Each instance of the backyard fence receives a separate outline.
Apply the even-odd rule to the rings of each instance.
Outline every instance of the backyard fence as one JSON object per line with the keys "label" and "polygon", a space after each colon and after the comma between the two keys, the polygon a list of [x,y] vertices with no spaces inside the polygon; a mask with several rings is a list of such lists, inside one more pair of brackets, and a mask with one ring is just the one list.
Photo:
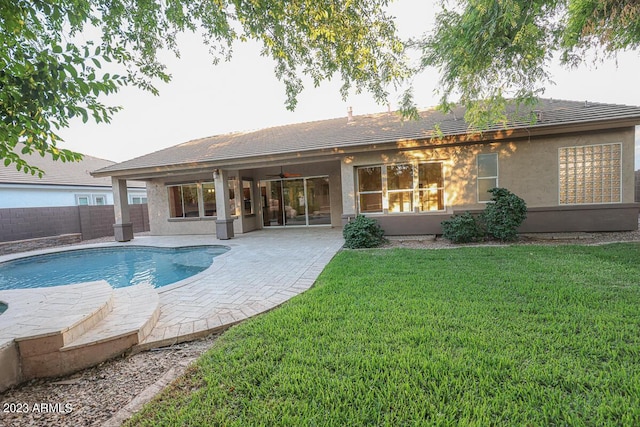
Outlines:
{"label": "backyard fence", "polygon": [[[82,240],[86,240],[114,235],[113,225],[115,221],[114,207],[110,205],[103,206],[79,206],[57,207],[21,208],[10,208],[0,209],[0,242],[9,242],[73,234],[79,234]],[[149,222],[148,209],[146,204],[129,205],[130,217],[135,232],[149,231]]]}

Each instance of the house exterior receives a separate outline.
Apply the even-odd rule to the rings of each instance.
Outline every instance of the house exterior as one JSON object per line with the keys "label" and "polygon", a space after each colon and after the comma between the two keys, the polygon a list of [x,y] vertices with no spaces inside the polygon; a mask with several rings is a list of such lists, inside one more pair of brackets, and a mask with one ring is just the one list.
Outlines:
{"label": "house exterior", "polygon": [[505,187],[526,200],[529,212],[521,232],[607,231],[636,229],[639,205],[634,200],[634,127],[640,123],[640,107],[542,99],[533,111],[516,113],[514,106],[509,107],[510,123],[479,133],[470,133],[461,107],[446,115],[434,109],[421,111],[419,121],[403,121],[396,112],[348,117],[198,139],[95,171],[95,177],[112,177],[116,194],[116,240],[129,240],[127,181],[146,181],[152,235],[216,233],[219,239],[259,229],[297,227],[341,227],[360,213],[377,219],[388,235],[441,234],[441,222],[457,213],[483,210],[489,200],[488,188]]}
{"label": "house exterior", "polygon": [[[65,206],[101,205],[113,205],[112,181],[108,178],[95,178],[91,176],[90,171],[116,164],[114,162],[85,155],[81,162],[69,162],[53,161],[50,156],[43,157],[38,154],[30,155],[20,155],[30,164],[38,167],[45,171],[43,178],[16,170],[15,165],[0,166],[0,208],[56,207]],[[146,191],[145,184],[141,182],[130,182],[128,190],[129,204],[146,203]]]}

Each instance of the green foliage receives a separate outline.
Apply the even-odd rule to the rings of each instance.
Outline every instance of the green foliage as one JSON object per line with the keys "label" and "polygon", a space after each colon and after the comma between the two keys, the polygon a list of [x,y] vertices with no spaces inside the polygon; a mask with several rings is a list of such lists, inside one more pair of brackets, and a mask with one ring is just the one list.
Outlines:
{"label": "green foliage", "polygon": [[594,64],[601,57],[614,56],[619,51],[637,49],[640,44],[640,4],[636,2],[611,0],[501,0],[459,0],[455,2],[442,2],[443,10],[435,17],[435,30],[414,44],[422,51],[422,68],[435,67],[441,72],[440,88],[442,105],[446,106],[455,94],[467,110],[465,118],[472,128],[483,130],[491,126],[506,122],[505,99],[514,98],[520,107],[531,107],[537,98],[552,81],[549,69],[552,58],[559,57],[566,66],[575,66],[590,56],[587,52],[599,52]]}
{"label": "green foliage", "polygon": [[346,224],[343,230],[343,235],[345,239],[345,247],[353,249],[362,248],[371,248],[379,246],[385,242],[384,232],[376,220],[359,214],[354,220]]}
{"label": "green foliage", "polygon": [[492,202],[488,203],[482,215],[482,219],[488,235],[502,241],[512,241],[517,239],[517,229],[526,218],[527,210],[525,201],[505,188],[493,188],[488,190],[492,195]]}
{"label": "green foliage", "polygon": [[454,243],[466,243],[478,241],[483,238],[485,233],[476,219],[468,211],[460,215],[455,215],[448,220],[442,221],[443,237]]}
{"label": "green foliage", "polygon": [[383,11],[389,0],[357,0],[346,2],[319,2],[315,0],[213,1],[72,0],[50,1],[15,0],[1,2],[0,15],[0,161],[34,174],[43,172],[27,164],[20,156],[35,152],[65,161],[79,160],[79,154],[55,148],[59,138],[56,131],[69,125],[69,118],[80,117],[84,121],[109,122],[119,108],[102,105],[99,98],[117,91],[123,85],[132,85],[157,95],[156,80],[168,81],[170,76],[158,57],[159,51],[169,50],[178,55],[177,36],[183,31],[199,31],[210,48],[214,62],[231,59],[234,43],[250,40],[262,42],[263,54],[274,58],[276,75],[285,85],[287,108],[293,109],[303,88],[301,75],[310,76],[315,86],[338,75],[343,83],[341,92],[344,97],[352,89],[370,91],[379,102],[386,100],[388,85],[407,76],[408,72],[403,61],[403,45],[397,37],[393,19]]}
{"label": "green foliage", "polygon": [[312,288],[276,309],[227,330],[191,369],[126,422],[126,426],[265,426],[405,426],[409,425],[470,426],[640,426],[640,370],[638,366],[640,303],[640,263],[640,245],[634,243],[600,246],[534,246],[463,248],[456,250],[403,250],[342,251],[334,257]]}

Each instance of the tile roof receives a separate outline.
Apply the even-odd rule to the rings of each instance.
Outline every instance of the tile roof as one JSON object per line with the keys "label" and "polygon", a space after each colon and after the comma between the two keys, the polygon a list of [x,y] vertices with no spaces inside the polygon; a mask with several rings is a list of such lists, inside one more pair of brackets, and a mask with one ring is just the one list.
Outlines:
{"label": "tile roof", "polygon": [[[13,163],[5,168],[4,164],[0,164],[0,184],[50,185],[83,186],[109,187],[113,186],[110,177],[97,178],[90,175],[91,171],[98,169],[107,167],[115,164],[115,162],[86,155],[84,155],[83,160],[79,162],[69,162],[53,161],[50,155],[43,157],[38,154],[32,154],[30,155],[20,155],[28,163],[41,169],[45,172],[42,178],[23,171],[18,171]],[[135,187],[145,185],[142,183],[129,183],[129,185]]]}
{"label": "tile roof", "polygon": [[[319,121],[280,126],[254,131],[214,136],[190,141],[96,171],[98,177],[144,169],[184,165],[189,166],[227,162],[235,160],[289,154],[313,153],[322,150],[347,149],[405,141],[427,139],[436,136],[435,128],[439,128],[442,136],[461,136],[468,133],[468,126],[464,119],[464,109],[458,106],[452,113],[444,114],[432,108],[420,112],[420,120],[403,120],[397,113],[386,113],[355,116],[350,122],[346,117]],[[535,110],[538,114],[538,121],[533,125],[527,120],[514,120],[507,125],[512,129],[540,129],[600,122],[625,121],[640,123],[640,107],[622,105],[541,99]],[[503,126],[497,126],[489,131],[505,130]]]}

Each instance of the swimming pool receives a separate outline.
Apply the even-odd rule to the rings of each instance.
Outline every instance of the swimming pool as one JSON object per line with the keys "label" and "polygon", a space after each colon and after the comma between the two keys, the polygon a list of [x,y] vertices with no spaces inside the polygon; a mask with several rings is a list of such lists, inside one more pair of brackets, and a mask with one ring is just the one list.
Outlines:
{"label": "swimming pool", "polygon": [[26,257],[6,262],[0,264],[0,290],[45,287],[55,286],[100,280],[106,280],[112,287],[117,288],[144,283],[148,283],[156,287],[166,286],[194,275],[211,266],[214,258],[230,249],[226,247],[210,245],[169,248],[135,246],[79,249]]}

